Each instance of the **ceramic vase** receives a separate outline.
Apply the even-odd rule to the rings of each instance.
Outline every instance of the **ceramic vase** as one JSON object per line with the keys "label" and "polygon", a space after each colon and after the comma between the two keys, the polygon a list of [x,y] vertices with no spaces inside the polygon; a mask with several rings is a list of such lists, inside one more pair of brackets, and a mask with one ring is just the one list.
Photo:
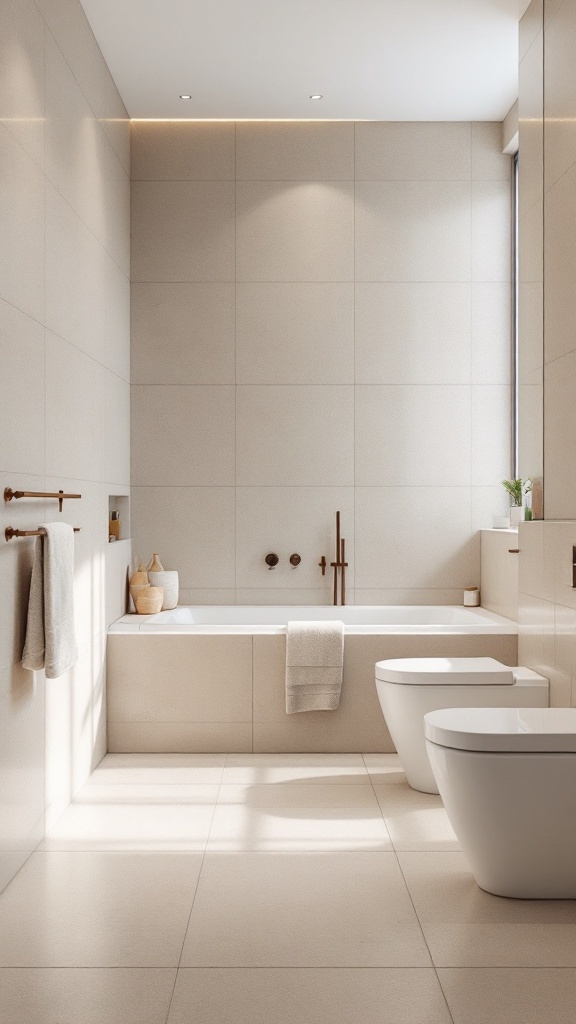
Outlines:
{"label": "ceramic vase", "polygon": [[136,607],[138,614],[154,614],[162,611],[162,604],[164,595],[164,591],[162,587],[149,586],[144,587],[137,597],[136,602]]}
{"label": "ceramic vase", "polygon": [[176,607],[178,603],[179,591],[179,579],[177,571],[169,571],[165,570],[160,572],[150,571],[149,578],[151,585],[157,587],[162,587],[164,591],[164,597],[162,606],[162,610],[170,610]]}
{"label": "ceramic vase", "polygon": [[513,528],[517,527],[519,523],[525,521],[525,510],[524,506],[511,506],[510,511],[510,526]]}
{"label": "ceramic vase", "polygon": [[153,553],[152,559],[148,566],[148,572],[160,572],[164,571],[164,567],[160,561],[158,553]]}

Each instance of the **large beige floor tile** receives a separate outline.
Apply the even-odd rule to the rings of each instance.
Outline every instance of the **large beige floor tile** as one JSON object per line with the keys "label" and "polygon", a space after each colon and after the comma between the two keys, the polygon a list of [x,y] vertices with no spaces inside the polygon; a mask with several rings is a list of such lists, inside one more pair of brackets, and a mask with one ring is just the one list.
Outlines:
{"label": "large beige floor tile", "polygon": [[398,851],[452,851],[460,848],[441,800],[439,796],[417,792],[406,783],[402,784],[375,784],[375,792],[394,847]]}
{"label": "large beige floor tile", "polygon": [[424,969],[393,969],[223,970],[181,969],[178,975],[168,1024],[188,1024],[192,1021],[200,1021],[204,1024],[220,1024],[224,1021],[232,1021],[236,1024],[260,1024],[265,1021],[277,1024],[381,1024],[412,1024],[425,1020],[427,1024],[446,1024],[450,1019],[441,991],[433,971]]}
{"label": "large beige floor tile", "polygon": [[370,781],[362,756],[358,754],[258,754],[228,755],[222,778],[222,784],[272,784],[293,782],[319,784],[362,784],[369,785]]}
{"label": "large beige floor tile", "polygon": [[576,967],[576,901],[539,901],[508,899],[487,894],[477,886],[462,853],[399,853],[399,861],[436,967]]}
{"label": "large beige floor tile", "polygon": [[227,854],[207,853],[205,857],[181,960],[181,966],[296,967],[362,966],[429,967],[429,956],[394,854],[388,853],[284,854]]}
{"label": "large beige floor tile", "polygon": [[0,898],[0,966],[11,967],[173,967],[178,963],[202,858],[196,854],[34,853]]}
{"label": "large beige floor tile", "polygon": [[564,969],[463,969],[457,970],[440,970],[438,974],[455,1024],[567,1024],[575,1018],[574,1008],[576,1001],[576,971]]}
{"label": "large beige floor tile", "polygon": [[127,785],[174,784],[197,785],[216,785],[220,783],[226,760],[226,754],[107,754],[93,772],[88,784],[106,785],[115,784]]}
{"label": "large beige floor tile", "polygon": [[166,851],[173,850],[203,852],[208,837],[218,790],[218,785],[106,785],[90,784],[81,790],[64,813],[49,829],[40,850],[99,850]]}
{"label": "large beige floor tile", "polygon": [[176,969],[37,969],[0,969],[0,1024],[109,1024],[164,1024],[170,1003]]}
{"label": "large beige floor tile", "polygon": [[301,785],[290,783],[275,785],[221,785],[207,848],[212,851],[292,852],[297,851],[337,852],[346,851],[391,850],[392,846],[378,804],[370,787],[353,785]]}
{"label": "large beige floor tile", "polygon": [[395,783],[403,785],[406,779],[398,754],[394,753],[367,753],[363,755],[363,759],[373,784],[384,782],[389,785]]}

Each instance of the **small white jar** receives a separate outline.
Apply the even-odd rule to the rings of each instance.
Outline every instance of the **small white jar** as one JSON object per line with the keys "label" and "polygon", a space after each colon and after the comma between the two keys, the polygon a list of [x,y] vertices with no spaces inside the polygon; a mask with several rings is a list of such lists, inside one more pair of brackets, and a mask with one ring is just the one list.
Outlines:
{"label": "small white jar", "polygon": [[465,589],[463,593],[464,597],[463,604],[466,606],[476,607],[480,605],[480,591],[478,587],[471,587]]}

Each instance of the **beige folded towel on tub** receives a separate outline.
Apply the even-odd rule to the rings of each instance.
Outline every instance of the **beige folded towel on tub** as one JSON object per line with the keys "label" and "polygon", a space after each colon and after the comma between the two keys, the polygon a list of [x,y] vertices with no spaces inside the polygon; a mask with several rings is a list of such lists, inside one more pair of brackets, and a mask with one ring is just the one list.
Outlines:
{"label": "beige folded towel on tub", "polygon": [[76,663],[78,656],[75,634],[73,593],[74,577],[74,535],[72,526],[62,523],[42,524],[47,535],[38,537],[35,548],[29,599],[26,636],[22,660],[23,668],[34,671],[45,668],[47,678],[55,678],[63,674]]}
{"label": "beige folded towel on tub", "polygon": [[286,651],[286,714],[321,710],[335,710],[339,707],[343,670],[343,621],[288,621]]}

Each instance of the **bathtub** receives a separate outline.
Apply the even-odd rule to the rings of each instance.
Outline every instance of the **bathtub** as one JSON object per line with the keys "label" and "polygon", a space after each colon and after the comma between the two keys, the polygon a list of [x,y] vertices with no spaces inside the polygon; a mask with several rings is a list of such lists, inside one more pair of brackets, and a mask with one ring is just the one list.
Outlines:
{"label": "bathtub", "polygon": [[291,620],[343,620],[345,635],[374,634],[476,634],[480,633],[513,635],[517,633],[517,625],[513,621],[481,608],[470,609],[458,606],[314,606],[180,606],[173,610],[147,616],[125,615],[109,628],[112,633],[135,632],[209,634],[280,634],[286,632],[286,623]]}
{"label": "bathtub", "polygon": [[[378,703],[374,679],[374,662],[389,658],[416,657],[494,657],[506,664],[517,665],[517,623],[483,609],[452,606],[342,606],[220,606],[182,607],[150,616],[125,615],[107,630],[107,694],[108,750],[116,752],[232,752],[392,752],[394,748]],[[284,693],[286,627],[289,620],[336,619],[344,620],[344,674],[341,702],[337,711],[286,715]]]}

